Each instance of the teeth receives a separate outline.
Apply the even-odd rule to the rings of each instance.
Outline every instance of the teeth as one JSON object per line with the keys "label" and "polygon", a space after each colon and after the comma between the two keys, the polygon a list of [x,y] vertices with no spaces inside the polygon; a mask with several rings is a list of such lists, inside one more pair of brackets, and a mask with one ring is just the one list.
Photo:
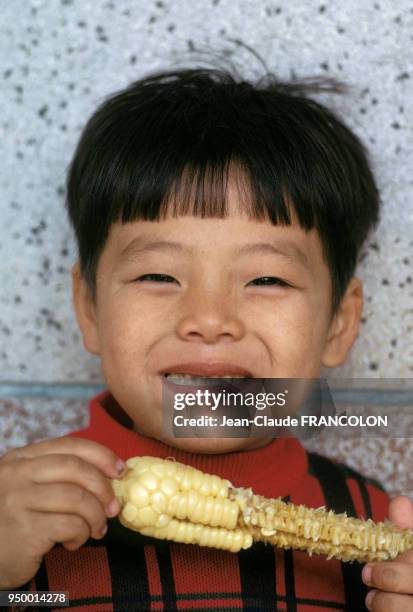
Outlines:
{"label": "teeth", "polygon": [[166,375],[167,379],[176,384],[190,385],[203,384],[206,379],[235,378],[247,378],[243,376],[229,375],[201,376],[198,376],[187,374],[170,373]]}

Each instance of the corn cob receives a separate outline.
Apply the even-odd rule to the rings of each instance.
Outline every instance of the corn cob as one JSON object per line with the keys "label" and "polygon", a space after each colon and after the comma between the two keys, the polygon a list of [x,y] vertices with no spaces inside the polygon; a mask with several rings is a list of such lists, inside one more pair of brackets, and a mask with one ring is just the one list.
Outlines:
{"label": "corn cob", "polygon": [[122,506],[119,518],[123,525],[144,535],[184,543],[191,543],[235,552],[250,547],[254,541],[260,541],[286,549],[292,548],[306,551],[309,555],[321,554],[344,561],[357,561],[361,562],[389,560],[413,546],[413,530],[401,530],[388,521],[379,523],[350,517],[320,508],[313,509],[284,502],[280,499],[270,499],[254,494],[251,489],[235,488],[229,481],[172,460],[152,457],[134,457],[127,460],[128,471],[122,480],[112,480],[113,489]]}

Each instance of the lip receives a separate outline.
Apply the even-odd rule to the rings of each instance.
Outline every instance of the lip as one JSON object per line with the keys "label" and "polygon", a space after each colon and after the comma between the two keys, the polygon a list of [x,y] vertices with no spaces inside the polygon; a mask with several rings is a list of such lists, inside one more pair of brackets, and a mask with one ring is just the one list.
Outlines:
{"label": "lip", "polygon": [[243,367],[233,363],[225,362],[187,362],[168,366],[162,369],[159,374],[163,376],[168,373],[187,374],[197,376],[210,376],[219,378],[222,375],[227,375],[242,376],[248,378],[254,378],[254,375],[250,371]]}

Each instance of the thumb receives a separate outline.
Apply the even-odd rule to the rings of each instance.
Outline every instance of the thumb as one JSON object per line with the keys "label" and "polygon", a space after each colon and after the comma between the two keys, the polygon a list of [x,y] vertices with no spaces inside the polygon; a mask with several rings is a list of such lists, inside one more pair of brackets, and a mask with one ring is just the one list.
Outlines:
{"label": "thumb", "polygon": [[404,529],[413,529],[413,504],[409,497],[405,496],[398,496],[390,502],[388,514],[389,514],[389,519],[398,527]]}

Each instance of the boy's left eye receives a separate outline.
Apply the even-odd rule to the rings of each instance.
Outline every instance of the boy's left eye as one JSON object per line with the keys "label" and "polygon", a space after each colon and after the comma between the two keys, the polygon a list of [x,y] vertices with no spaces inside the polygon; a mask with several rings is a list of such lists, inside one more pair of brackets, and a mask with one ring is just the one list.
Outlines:
{"label": "boy's left eye", "polygon": [[259,286],[278,286],[287,287],[290,285],[284,281],[283,280],[276,277],[271,277],[265,276],[267,277],[261,277],[254,280],[250,282]]}
{"label": "boy's left eye", "polygon": [[149,273],[151,274],[146,274],[141,276],[136,279],[136,281],[148,280],[153,281],[168,282],[175,282],[175,279],[169,275],[163,274]]}

